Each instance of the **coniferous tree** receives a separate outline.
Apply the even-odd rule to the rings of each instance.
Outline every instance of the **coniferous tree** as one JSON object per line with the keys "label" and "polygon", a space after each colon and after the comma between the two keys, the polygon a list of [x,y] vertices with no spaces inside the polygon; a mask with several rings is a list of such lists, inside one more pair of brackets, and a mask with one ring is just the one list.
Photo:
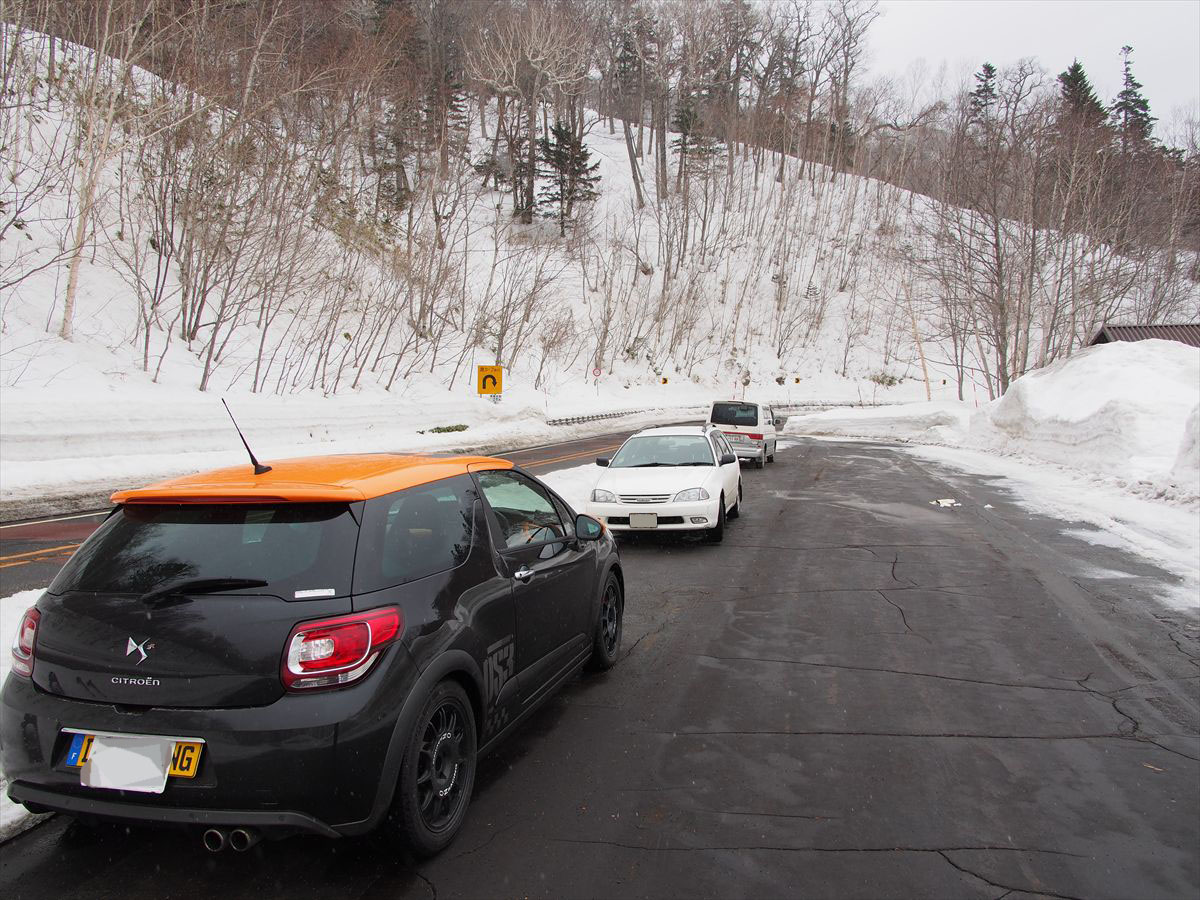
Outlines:
{"label": "coniferous tree", "polygon": [[716,141],[705,132],[703,119],[693,98],[686,97],[681,99],[671,121],[672,128],[677,132],[678,136],[672,140],[671,145],[679,155],[677,174],[677,188],[689,175],[695,161],[701,163],[717,155],[719,151]]}
{"label": "coniferous tree", "polygon": [[597,186],[601,177],[596,173],[600,162],[590,163],[590,153],[580,137],[576,135],[568,123],[556,119],[552,127],[550,137],[539,138],[539,158],[543,165],[539,174],[548,180],[539,191],[538,202],[545,207],[543,215],[558,220],[561,236],[566,236],[566,222],[571,218],[575,205],[596,199],[600,195]]}
{"label": "coniferous tree", "polygon": [[970,101],[972,118],[977,120],[985,118],[988,110],[994,105],[997,99],[997,93],[995,84],[997,72],[996,68],[986,61],[982,66],[980,72],[975,74],[976,87],[970,94]]}
{"label": "coniferous tree", "polygon": [[1127,45],[1121,48],[1123,59],[1123,86],[1112,106],[1112,119],[1119,136],[1122,153],[1126,154],[1144,148],[1150,141],[1153,125],[1156,119],[1149,114],[1149,102],[1141,93],[1142,85],[1133,77],[1131,63],[1132,46]]}
{"label": "coniferous tree", "polygon": [[1097,127],[1105,122],[1106,116],[1105,108],[1097,97],[1081,63],[1076,59],[1069,67],[1058,76],[1063,118],[1084,127]]}

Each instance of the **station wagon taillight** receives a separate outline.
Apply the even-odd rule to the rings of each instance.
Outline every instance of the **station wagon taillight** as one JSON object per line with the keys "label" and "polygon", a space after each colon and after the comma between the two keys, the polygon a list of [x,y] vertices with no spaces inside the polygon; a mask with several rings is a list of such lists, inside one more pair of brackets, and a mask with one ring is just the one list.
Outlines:
{"label": "station wagon taillight", "polygon": [[33,669],[37,630],[40,618],[39,610],[31,608],[25,612],[18,629],[12,647],[12,672],[22,676],[31,677]]}
{"label": "station wagon taillight", "polygon": [[399,638],[404,620],[396,607],[385,607],[357,614],[299,623],[293,628],[286,644],[281,674],[285,688],[295,691],[345,685],[356,681],[368,672],[383,648]]}

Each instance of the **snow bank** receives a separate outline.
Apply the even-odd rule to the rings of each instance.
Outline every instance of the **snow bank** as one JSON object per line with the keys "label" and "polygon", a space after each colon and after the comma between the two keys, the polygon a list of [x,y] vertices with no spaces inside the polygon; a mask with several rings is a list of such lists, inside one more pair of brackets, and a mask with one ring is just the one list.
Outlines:
{"label": "snow bank", "polygon": [[1200,350],[1172,341],[1117,342],[1090,348],[1016,380],[1002,397],[973,413],[969,404],[949,402],[918,403],[877,409],[838,409],[807,416],[789,418],[785,432],[800,435],[836,435],[944,445],[1032,459],[1115,481],[1122,488],[1190,503],[1200,499]]}
{"label": "snow bank", "polygon": [[594,463],[555,471],[539,476],[566,500],[577,513],[585,512],[587,503],[592,490],[605,470]]}
{"label": "snow bank", "polygon": [[1196,495],[1200,495],[1200,404],[1192,410],[1185,424],[1183,438],[1180,444],[1179,451],[1171,470],[1171,479],[1178,485]]}
{"label": "snow bank", "polygon": [[784,433],[804,435],[837,435],[928,443],[958,444],[965,435],[973,408],[968,403],[955,401],[935,401],[874,408],[839,408],[816,414],[790,417],[786,425]]}
{"label": "snow bank", "polygon": [[1001,398],[980,410],[971,420],[964,447],[1000,453],[1014,453],[1097,474],[1110,476],[1131,485],[1143,484],[1167,495],[1195,497],[1200,469],[1200,447],[1197,443],[1197,408],[1200,403],[1200,350],[1172,341],[1117,342],[1090,348],[1017,380]]}
{"label": "snow bank", "polygon": [[[78,389],[42,390],[29,397],[13,391],[0,406],[0,429],[4,436],[0,457],[0,518],[10,519],[73,508],[71,497],[87,506],[119,488],[245,461],[245,452],[218,396],[167,388],[109,391],[102,388],[89,393]],[[374,392],[329,398],[318,395],[230,397],[230,405],[257,456],[265,460],[307,455],[353,452],[434,452],[470,449],[491,452],[503,447],[533,446],[621,428],[645,427],[699,416],[707,391],[652,394],[650,390],[589,397],[587,391],[573,391],[569,402],[551,406],[529,391],[515,391],[497,405],[473,396],[453,396],[440,385],[428,383],[401,395]],[[638,413],[576,425],[549,425],[548,420],[560,414],[584,415],[640,408]]]}

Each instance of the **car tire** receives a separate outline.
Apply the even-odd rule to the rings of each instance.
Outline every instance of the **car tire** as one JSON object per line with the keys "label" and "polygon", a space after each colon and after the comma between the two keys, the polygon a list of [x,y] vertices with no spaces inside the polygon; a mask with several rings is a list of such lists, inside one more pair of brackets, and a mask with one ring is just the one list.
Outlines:
{"label": "car tire", "polygon": [[397,836],[418,856],[429,857],[439,852],[451,843],[465,818],[471,795],[476,770],[477,732],[472,705],[464,689],[454,680],[444,680],[434,687],[417,718],[402,760],[398,785],[389,822]]}
{"label": "car tire", "polygon": [[772,446],[772,451],[767,457],[766,461],[770,463],[775,463],[775,453],[777,449],[777,444]]}
{"label": "car tire", "polygon": [[718,510],[718,520],[716,525],[705,532],[705,540],[710,543],[718,543],[722,542],[724,534],[726,518],[724,495],[722,494],[720,500]]}
{"label": "car tire", "polygon": [[619,578],[611,571],[606,580],[600,603],[600,607],[593,637],[593,651],[586,668],[594,672],[605,671],[612,668],[618,660],[623,632],[623,620],[624,598]]}
{"label": "car tire", "polygon": [[764,444],[763,449],[759,456],[755,458],[754,464],[756,469],[763,469],[766,461],[766,448]]}
{"label": "car tire", "polygon": [[741,513],[740,505],[742,501],[742,485],[739,479],[738,488],[738,497],[737,501],[728,513],[728,519],[732,520],[740,517]]}

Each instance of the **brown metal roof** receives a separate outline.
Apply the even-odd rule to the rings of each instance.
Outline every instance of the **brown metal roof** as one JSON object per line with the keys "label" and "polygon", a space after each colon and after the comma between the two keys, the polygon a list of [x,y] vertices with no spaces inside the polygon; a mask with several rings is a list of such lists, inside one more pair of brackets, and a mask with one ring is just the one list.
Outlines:
{"label": "brown metal roof", "polygon": [[1136,341],[1152,339],[1174,340],[1190,346],[1200,348],[1200,323],[1156,325],[1103,325],[1088,345],[1094,345],[1117,341]]}

